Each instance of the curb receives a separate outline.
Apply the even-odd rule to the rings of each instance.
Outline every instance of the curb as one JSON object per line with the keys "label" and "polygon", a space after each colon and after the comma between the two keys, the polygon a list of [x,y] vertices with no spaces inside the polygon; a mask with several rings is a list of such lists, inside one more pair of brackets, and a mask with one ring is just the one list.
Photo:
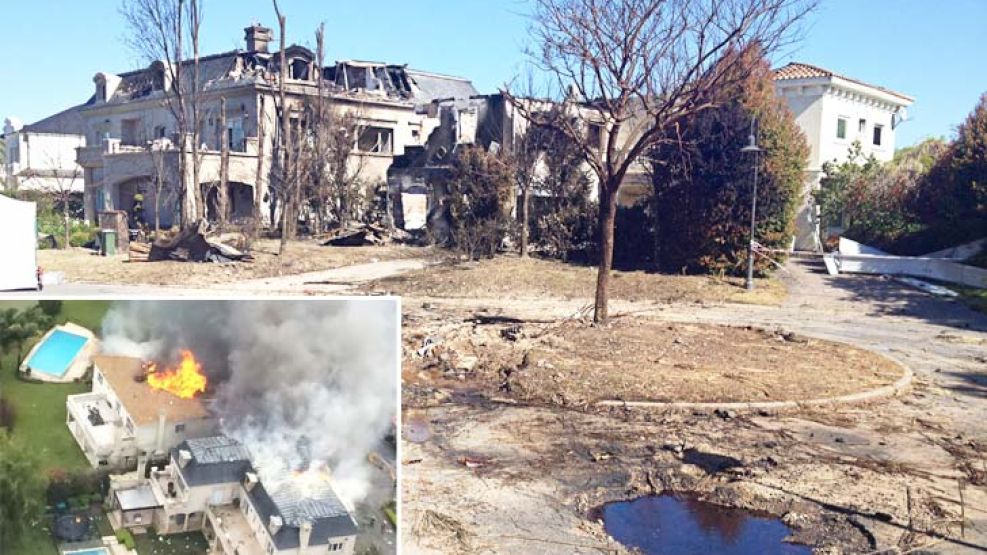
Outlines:
{"label": "curb", "polygon": [[892,397],[901,393],[910,387],[914,377],[913,371],[898,361],[883,355],[897,364],[903,371],[902,376],[892,384],[861,392],[839,396],[797,401],[745,402],[672,402],[605,400],[595,402],[595,407],[653,408],[699,410],[730,410],[739,411],[762,410],[786,410],[817,406],[829,406],[864,402]]}

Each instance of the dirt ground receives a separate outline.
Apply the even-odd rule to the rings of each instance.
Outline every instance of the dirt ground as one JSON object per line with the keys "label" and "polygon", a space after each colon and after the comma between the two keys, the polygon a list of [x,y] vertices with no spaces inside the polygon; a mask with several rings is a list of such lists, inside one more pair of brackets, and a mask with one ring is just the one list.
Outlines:
{"label": "dirt ground", "polygon": [[[495,297],[503,299],[550,298],[569,299],[592,299],[595,286],[596,269],[592,267],[567,264],[558,261],[506,255],[476,262],[436,265],[423,270],[383,279],[365,286],[365,290],[411,297],[460,298]],[[734,302],[758,304],[780,304],[785,296],[785,287],[776,279],[758,279],[755,292],[748,292],[743,289],[743,279],[729,277],[722,279],[704,276],[666,275],[635,271],[614,271],[611,280],[610,298],[630,301],[679,302]]]}
{"label": "dirt ground", "polygon": [[903,367],[885,357],[838,343],[808,338],[780,330],[765,330],[757,328],[668,323],[656,319],[630,316],[616,319],[610,327],[591,327],[582,319],[551,323],[486,323],[481,317],[454,325],[455,319],[440,316],[427,323],[423,321],[405,333],[404,383],[416,386],[452,379],[493,396],[502,395],[526,403],[581,407],[605,400],[715,403],[781,401],[797,401],[840,396],[888,385],[902,377]]}
{"label": "dirt ground", "polygon": [[[605,361],[611,353],[583,340],[616,333],[618,340],[607,344],[622,356],[644,362],[669,343],[701,355],[704,348],[730,362],[728,347],[739,337],[738,353],[758,345],[806,346],[770,337],[778,329],[825,348],[830,340],[853,345],[842,368],[820,366],[818,374],[838,374],[818,381],[835,383],[849,375],[868,374],[874,352],[903,364],[916,373],[911,389],[898,397],[864,404],[796,410],[739,412],[595,407],[520,396],[515,384],[502,390],[485,365],[484,352],[514,351],[503,344],[531,341],[525,334],[581,317],[587,299],[506,298],[496,290],[472,299],[431,296],[404,299],[405,332],[418,333],[405,347],[419,351],[433,337],[425,358],[409,352],[404,376],[402,545],[404,553],[623,553],[627,550],[608,537],[598,517],[602,504],[660,492],[689,492],[723,505],[764,511],[782,518],[793,530],[791,540],[813,546],[818,553],[979,553],[987,549],[987,319],[957,303],[935,299],[879,277],[829,276],[810,263],[793,263],[784,278],[790,294],[780,306],[682,302],[616,301],[611,311],[652,330],[617,323],[609,330],[560,330],[561,342],[548,351],[561,361],[582,351]],[[589,380],[575,389],[596,399],[614,383],[596,384],[598,372],[582,373],[577,367],[566,371],[564,379]],[[551,370],[543,362],[537,387],[551,387]],[[675,328],[650,345],[638,335],[658,333],[663,326]],[[713,332],[692,348],[685,331]],[[731,326],[753,336],[733,336],[718,326]],[[448,336],[452,347],[442,361],[442,339]],[[640,372],[629,363],[609,372]],[[427,359],[441,360],[442,364],[426,369]],[[729,368],[720,372],[761,375]],[[738,391],[725,390],[715,394],[740,396]],[[771,368],[785,368],[785,358]]]}
{"label": "dirt ground", "polygon": [[194,263],[169,261],[130,263],[125,255],[102,257],[87,249],[77,248],[66,250],[38,250],[39,264],[47,271],[62,271],[67,281],[75,283],[136,284],[194,287],[317,271],[371,262],[428,256],[430,249],[398,245],[367,247],[325,247],[314,241],[293,241],[289,243],[285,257],[278,257],[279,240],[262,239],[255,242],[251,252],[254,258],[253,262],[209,263]]}

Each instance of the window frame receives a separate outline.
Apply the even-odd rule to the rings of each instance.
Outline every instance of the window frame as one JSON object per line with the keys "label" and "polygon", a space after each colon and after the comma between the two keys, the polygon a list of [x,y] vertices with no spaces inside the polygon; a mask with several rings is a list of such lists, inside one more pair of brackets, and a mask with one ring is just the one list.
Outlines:
{"label": "window frame", "polygon": [[[847,130],[849,118],[845,116],[838,116],[837,120],[836,133],[836,138],[843,141],[847,140]],[[841,124],[842,126],[842,133],[841,130]]]}
{"label": "window frame", "polygon": [[884,126],[880,124],[874,124],[871,140],[872,138],[872,145],[878,147],[883,147],[883,132]]}

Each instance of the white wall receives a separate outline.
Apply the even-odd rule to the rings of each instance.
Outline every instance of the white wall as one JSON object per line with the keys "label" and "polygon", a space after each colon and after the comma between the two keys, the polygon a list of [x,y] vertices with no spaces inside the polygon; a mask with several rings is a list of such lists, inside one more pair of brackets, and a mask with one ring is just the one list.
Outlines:
{"label": "white wall", "polygon": [[[67,188],[75,192],[82,192],[84,184],[82,168],[76,162],[76,148],[85,146],[85,137],[78,135],[20,132],[6,135],[6,165],[8,181],[6,185],[7,189],[37,190],[54,192]],[[34,172],[42,172],[56,170],[69,177],[59,179],[48,177],[29,177]],[[76,175],[74,179],[70,176],[74,171]]]}

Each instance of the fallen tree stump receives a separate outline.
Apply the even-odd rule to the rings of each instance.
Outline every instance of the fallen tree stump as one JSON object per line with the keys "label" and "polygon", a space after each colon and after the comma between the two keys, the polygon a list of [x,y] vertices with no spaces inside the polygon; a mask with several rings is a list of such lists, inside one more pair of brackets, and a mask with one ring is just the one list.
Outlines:
{"label": "fallen tree stump", "polygon": [[[252,256],[223,243],[206,239],[204,232],[206,224],[201,221],[182,230],[172,237],[163,237],[158,239],[151,245],[146,257],[146,261],[153,261],[170,260],[186,262],[213,262],[252,261]],[[139,250],[137,256],[139,260],[142,254]]]}

